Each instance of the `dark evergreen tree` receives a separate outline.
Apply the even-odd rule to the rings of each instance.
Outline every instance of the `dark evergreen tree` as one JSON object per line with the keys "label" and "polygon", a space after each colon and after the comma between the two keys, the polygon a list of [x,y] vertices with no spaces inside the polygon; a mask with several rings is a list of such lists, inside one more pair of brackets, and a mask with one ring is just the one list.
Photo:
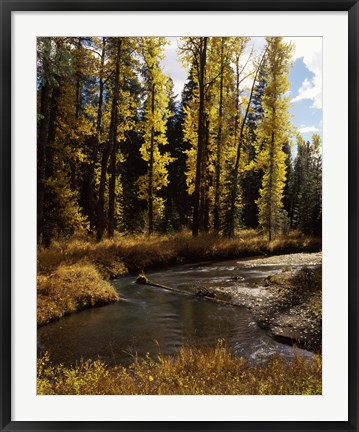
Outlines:
{"label": "dark evergreen tree", "polygon": [[312,143],[306,142],[299,136],[297,140],[297,154],[294,163],[294,168],[292,188],[292,207],[293,211],[292,222],[293,227],[298,229],[306,234],[321,236],[321,209],[322,167],[319,135],[313,135],[312,139]]}
{"label": "dark evergreen tree", "polygon": [[[65,133],[61,129],[60,119],[64,122],[71,122],[74,117],[74,110],[69,111],[66,102],[73,88],[69,83],[74,75],[71,47],[71,39],[55,37],[55,38],[38,38],[38,101],[38,140],[37,181],[38,193],[37,197],[38,215],[38,241],[47,247],[53,238],[61,232],[72,235],[78,221],[80,226],[84,219],[78,214],[77,200],[77,193],[72,191],[74,186],[69,171],[75,157],[64,140]],[[67,171],[61,169],[64,164]]]}
{"label": "dark evergreen tree", "polygon": [[[259,197],[259,190],[261,186],[263,173],[261,170],[249,170],[243,177],[241,185],[242,185],[242,198],[243,202],[242,213],[242,222],[245,227],[252,228],[257,228],[259,223],[258,216],[258,209],[256,201]],[[266,83],[263,69],[264,65],[264,61],[258,73],[258,83],[255,88],[252,100],[252,108],[248,114],[247,126],[248,128],[248,138],[247,147],[249,162],[250,163],[254,161],[256,153],[253,144],[256,139],[256,131],[258,123],[262,118],[263,114],[262,105],[262,101],[263,91]]]}
{"label": "dark evergreen tree", "polygon": [[[142,158],[140,152],[140,148],[142,144],[142,137],[138,129],[127,131],[125,140],[121,143],[120,148],[122,159],[120,164],[118,173],[121,183],[121,190],[119,198],[120,215],[117,228],[122,232],[130,234],[142,232],[145,224],[145,215],[147,207],[145,202],[139,199],[137,183],[138,178],[146,173],[146,163]],[[143,92],[140,84],[138,80],[134,78],[128,80],[126,84],[126,89],[134,100],[136,100],[136,105],[141,107],[141,100],[143,97]],[[134,121],[135,124],[139,124],[143,117],[143,112],[139,111]]]}
{"label": "dark evergreen tree", "polygon": [[165,232],[169,231],[178,230],[184,227],[188,226],[191,214],[191,203],[190,198],[187,192],[185,171],[186,167],[186,159],[183,150],[187,149],[188,145],[183,142],[183,133],[182,129],[183,117],[182,104],[176,101],[176,97],[171,89],[170,96],[169,109],[172,115],[167,122],[167,130],[168,148],[171,156],[175,160],[168,166],[169,183],[167,187],[163,189],[162,195],[165,200],[165,207],[164,216],[160,224],[160,230]]}
{"label": "dark evergreen tree", "polygon": [[145,215],[147,207],[145,201],[138,199],[138,189],[136,183],[140,175],[146,174],[146,165],[140,155],[139,150],[142,144],[142,139],[139,133],[132,131],[127,134],[127,140],[121,144],[121,151],[124,159],[120,165],[121,191],[119,198],[120,206],[120,216],[118,224],[118,229],[122,232],[131,234],[136,233],[143,232],[144,227]]}

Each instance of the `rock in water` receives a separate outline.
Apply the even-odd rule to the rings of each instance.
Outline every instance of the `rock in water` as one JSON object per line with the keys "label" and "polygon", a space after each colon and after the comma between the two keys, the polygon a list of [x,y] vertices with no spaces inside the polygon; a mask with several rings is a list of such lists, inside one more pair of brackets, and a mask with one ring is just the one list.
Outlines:
{"label": "rock in water", "polygon": [[195,292],[195,296],[198,297],[207,297],[214,298],[216,296],[214,291],[210,290],[206,288],[198,288]]}
{"label": "rock in water", "polygon": [[136,279],[136,283],[139,284],[148,284],[149,282],[147,278],[144,274],[139,274],[137,278]]}

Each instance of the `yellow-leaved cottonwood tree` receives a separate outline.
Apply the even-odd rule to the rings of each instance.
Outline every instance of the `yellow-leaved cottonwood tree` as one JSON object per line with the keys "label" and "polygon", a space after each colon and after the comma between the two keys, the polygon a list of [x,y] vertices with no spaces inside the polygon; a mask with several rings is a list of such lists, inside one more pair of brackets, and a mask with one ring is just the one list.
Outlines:
{"label": "yellow-leaved cottonwood tree", "polygon": [[192,234],[209,231],[231,237],[242,227],[258,228],[258,220],[271,239],[281,229],[291,227],[312,235],[321,235],[321,165],[320,136],[313,136],[313,143],[298,144],[297,156],[293,162],[290,157],[290,139],[289,98],[285,95],[289,88],[288,76],[290,65],[291,47],[280,38],[268,38],[265,50],[257,56],[244,49],[253,41],[243,37],[198,37],[181,37],[179,56],[188,69],[188,79],[179,102],[170,95],[170,81],[160,69],[167,39],[135,37],[64,37],[38,38],[37,81],[38,113],[38,195],[38,243],[46,247],[55,239],[68,238],[78,233],[87,234],[100,240],[107,234],[110,238],[118,231],[125,233],[186,228],[192,226]]}
{"label": "yellow-leaved cottonwood tree", "polygon": [[208,155],[207,151],[206,128],[206,124],[207,116],[205,104],[205,96],[207,83],[206,79],[207,73],[207,52],[209,41],[209,37],[187,37],[182,39],[181,57],[184,64],[192,67],[192,76],[195,86],[194,97],[191,103],[192,106],[188,106],[185,112],[187,116],[184,126],[184,137],[191,143],[192,147],[188,152],[188,160],[187,183],[189,186],[188,192],[193,194],[193,211],[192,232],[193,236],[197,236],[200,230],[204,230],[206,225],[205,210],[207,203],[207,194],[205,177],[205,169]]}
{"label": "yellow-leaved cottonwood tree", "polygon": [[286,94],[290,88],[290,83],[288,77],[291,65],[291,56],[293,47],[290,43],[285,43],[282,37],[266,37],[268,43],[264,68],[266,80],[262,101],[263,117],[256,134],[256,169],[262,169],[264,174],[260,191],[260,196],[257,201],[259,213],[259,222],[271,240],[279,229],[281,224],[283,203],[282,201],[286,178],[286,161],[287,155],[282,148],[289,141],[292,134],[289,109],[290,99]]}
{"label": "yellow-leaved cottonwood tree", "polygon": [[[96,228],[97,240],[101,240],[106,226],[107,228],[108,237],[113,237],[116,223],[116,190],[120,188],[119,177],[117,171],[117,164],[120,157],[119,148],[120,144],[125,138],[127,132],[133,129],[136,106],[135,101],[130,92],[126,88],[126,82],[134,76],[134,65],[133,52],[135,48],[135,40],[131,38],[120,37],[118,38],[112,38],[108,45],[109,62],[113,76],[113,84],[111,87],[111,107],[109,113],[109,117],[108,137],[105,143],[101,161],[101,169],[99,185],[99,194],[97,205],[97,221]],[[106,186],[108,180],[107,213],[107,218],[105,205],[106,195]]]}
{"label": "yellow-leaved cottonwood tree", "polygon": [[224,193],[225,167],[226,163],[233,152],[234,144],[233,129],[232,125],[236,107],[235,101],[233,96],[234,92],[234,71],[232,67],[236,47],[234,43],[235,38],[227,37],[213,38],[210,60],[211,68],[211,78],[214,84],[211,86],[212,100],[211,107],[209,111],[209,115],[212,126],[212,159],[214,178],[212,182],[213,186],[213,227],[216,233],[220,232],[222,225],[222,209],[226,204],[223,200]]}
{"label": "yellow-leaved cottonwood tree", "polygon": [[167,121],[170,115],[170,110],[168,109],[170,88],[171,84],[169,78],[164,75],[160,65],[160,61],[163,57],[163,51],[167,40],[163,37],[147,37],[139,39],[140,52],[143,63],[142,71],[144,79],[144,89],[146,97],[144,109],[144,117],[142,123],[143,143],[139,150],[143,160],[147,163],[147,172],[138,179],[139,197],[147,202],[148,206],[148,234],[153,233],[154,229],[155,218],[160,216],[163,209],[164,202],[163,198],[159,196],[158,192],[164,187],[168,185],[168,175],[167,166],[174,160],[169,153],[164,151],[163,147],[168,143],[166,134],[167,128]]}
{"label": "yellow-leaved cottonwood tree", "polygon": [[184,65],[189,69],[194,85],[193,98],[184,108],[184,121],[183,126],[184,140],[190,144],[190,148],[185,151],[187,155],[187,169],[186,173],[188,192],[193,198],[193,217],[192,232],[195,236],[201,231],[208,231],[211,225],[218,234],[223,227],[228,190],[227,169],[232,163],[234,156],[236,143],[233,125],[235,121],[239,107],[236,101],[235,70],[233,66],[235,59],[241,57],[247,39],[226,37],[217,38],[201,37],[187,37],[182,39],[181,56]]}
{"label": "yellow-leaved cottonwood tree", "polygon": [[[81,38],[55,38],[39,38],[37,42],[38,46],[38,86],[39,90],[38,125],[38,238],[45,246],[49,246],[51,239],[56,236],[60,229],[67,234],[71,234],[76,230],[86,229],[88,224],[78,205],[79,196],[77,178],[78,166],[85,160],[86,156],[84,148],[89,130],[88,126],[79,110],[80,101],[80,93],[77,88],[82,79],[76,62],[71,60],[77,55],[81,55],[82,64],[87,66],[91,74],[91,60],[81,47]],[[75,86],[71,80],[75,75]]]}

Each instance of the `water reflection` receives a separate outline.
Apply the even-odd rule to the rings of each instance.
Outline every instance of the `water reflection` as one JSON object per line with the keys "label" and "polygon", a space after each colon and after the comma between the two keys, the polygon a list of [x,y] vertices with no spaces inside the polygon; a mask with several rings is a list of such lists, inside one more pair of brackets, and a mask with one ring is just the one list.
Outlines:
{"label": "water reflection", "polygon": [[192,266],[188,265],[168,269],[164,271],[148,273],[150,280],[163,285],[179,288],[183,291],[183,295],[152,287],[134,284],[135,277],[126,277],[113,281],[122,299],[119,303],[77,313],[40,328],[38,332],[38,352],[49,351],[53,361],[58,363],[73,364],[82,359],[94,359],[101,358],[110,363],[130,364],[135,356],[142,357],[149,353],[154,357],[159,354],[176,354],[181,346],[189,345],[202,346],[214,346],[219,338],[225,339],[228,346],[235,354],[241,355],[252,361],[260,361],[274,354],[281,354],[290,358],[296,351],[308,356],[309,353],[273,341],[263,330],[259,329],[246,308],[219,304],[210,300],[195,298],[192,293],[196,286],[231,286],[235,283],[246,289],[256,289],[253,284],[267,274],[281,271],[280,265],[253,269],[237,265],[236,261]]}

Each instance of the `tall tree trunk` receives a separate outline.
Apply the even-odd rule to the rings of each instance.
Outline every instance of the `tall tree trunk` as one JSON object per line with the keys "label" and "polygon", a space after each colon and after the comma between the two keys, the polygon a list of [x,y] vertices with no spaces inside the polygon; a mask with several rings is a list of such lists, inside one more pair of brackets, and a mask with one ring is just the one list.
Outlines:
{"label": "tall tree trunk", "polygon": [[269,186],[268,207],[268,221],[267,219],[268,227],[268,236],[270,242],[272,240],[273,228],[273,212],[272,203],[273,185],[273,181],[274,159],[274,149],[275,135],[273,130],[272,132],[271,138],[270,157],[269,178]]}
{"label": "tall tree trunk", "polygon": [[104,94],[104,81],[103,77],[104,69],[105,54],[106,38],[102,37],[101,63],[99,77],[99,97],[97,109],[96,137],[91,143],[92,148],[91,157],[91,161],[88,167],[87,176],[88,187],[87,191],[88,211],[88,216],[91,230],[95,229],[96,209],[95,182],[95,169],[97,161],[98,155],[98,150],[101,142],[102,120],[103,92]]}
{"label": "tall tree trunk", "polygon": [[[81,104],[81,77],[80,66],[81,65],[77,64],[76,79],[76,89],[75,112],[75,116],[77,120],[79,117],[80,110]],[[81,54],[82,44],[82,39],[80,36],[77,41],[77,46]]]}
{"label": "tall tree trunk", "polygon": [[111,115],[110,134],[110,146],[111,150],[110,161],[109,197],[108,208],[108,237],[112,238],[114,234],[115,224],[115,190],[117,174],[117,167],[116,161],[118,149],[119,148],[117,140],[118,112],[119,90],[120,66],[122,50],[122,38],[118,38],[117,43],[117,56],[116,60],[115,83],[115,93],[114,95]]}
{"label": "tall tree trunk", "polygon": [[39,123],[37,153],[37,196],[37,240],[40,244],[43,227],[44,194],[45,168],[46,161],[45,157],[49,122],[49,96],[50,90],[47,83],[42,85],[41,91],[40,114],[41,117]]}
{"label": "tall tree trunk", "polygon": [[110,128],[109,135],[110,157],[110,162],[109,171],[110,175],[109,182],[109,190],[108,213],[108,234],[109,238],[113,237],[115,225],[115,190],[117,173],[116,160],[118,148],[117,137],[118,113],[119,88],[120,68],[122,45],[122,38],[118,38],[117,41],[116,67],[115,72],[115,76],[114,93],[112,103]]}
{"label": "tall tree trunk", "polygon": [[[76,76],[76,81],[75,104],[75,113],[76,125],[79,119],[81,106],[81,67],[79,63],[77,63],[77,68],[75,76]],[[70,182],[70,186],[72,191],[76,191],[78,189],[77,178],[78,177],[77,172],[77,166],[75,160],[70,160],[71,176]],[[77,48],[79,51],[79,56],[81,59],[82,39],[83,38],[79,37],[77,39]],[[72,145],[76,146],[76,142]]]}
{"label": "tall tree trunk", "polygon": [[[149,163],[149,178],[148,193],[149,197],[148,206],[148,233],[152,235],[154,227],[153,208],[153,176],[154,154],[154,127],[152,124],[151,131],[150,156]],[[151,97],[151,109],[152,117],[153,119],[155,108],[155,84],[152,84]]]}
{"label": "tall tree trunk", "polygon": [[[236,169],[234,168],[233,170],[232,187],[230,195],[230,201],[229,205],[230,209],[229,214],[228,226],[227,237],[234,237],[235,223],[235,212],[237,191],[237,187],[234,182],[238,181],[236,175]],[[236,58],[236,111],[234,129],[234,138],[236,142],[238,138],[239,124],[240,115],[239,88],[239,79],[240,75],[239,66],[239,55],[237,55]],[[235,165],[237,165],[238,153],[238,146],[237,149]],[[242,144],[237,142],[237,146]],[[252,87],[254,89],[254,82]]]}
{"label": "tall tree trunk", "polygon": [[110,153],[110,148],[108,142],[106,142],[104,148],[102,155],[101,162],[100,182],[99,187],[98,199],[96,209],[96,240],[98,241],[102,240],[106,225],[106,218],[104,206],[105,202],[105,198],[104,196],[105,192],[106,180],[107,165]]}
{"label": "tall tree trunk", "polygon": [[205,104],[204,100],[205,96],[205,73],[207,57],[207,37],[202,37],[200,43],[199,73],[198,87],[199,89],[199,100],[198,123],[198,138],[196,166],[195,186],[193,196],[194,204],[193,215],[192,236],[198,236],[200,225],[199,215],[200,207],[200,193],[202,186],[202,166],[203,150],[205,143]]}
{"label": "tall tree trunk", "polygon": [[201,190],[200,211],[200,229],[207,233],[209,230],[209,212],[210,208],[209,195],[209,182],[207,168],[209,153],[208,155],[209,141],[209,119],[206,114],[205,127],[205,136],[203,149],[202,166],[202,186]]}
{"label": "tall tree trunk", "polygon": [[[52,177],[54,173],[54,146],[56,134],[56,119],[58,116],[58,102],[60,95],[61,84],[59,78],[56,78],[59,84],[53,89],[52,93],[49,118],[48,134],[45,152],[45,181]],[[53,235],[54,225],[54,217],[53,213],[55,210],[54,196],[52,191],[49,186],[45,186],[44,191],[44,213],[43,215],[44,219],[42,227],[42,240],[45,247],[49,247]]]}
{"label": "tall tree trunk", "polygon": [[115,78],[111,110],[111,115],[109,135],[109,139],[105,144],[101,161],[101,170],[100,177],[99,192],[96,213],[96,236],[98,242],[103,238],[103,236],[106,226],[105,201],[106,176],[110,154],[116,139],[117,123],[117,108],[119,84],[119,66],[120,38],[117,41],[117,49],[115,71]]}
{"label": "tall tree trunk", "polygon": [[[252,85],[250,95],[246,109],[246,111],[241,123],[241,126],[237,143],[236,157],[233,172],[232,188],[230,198],[229,228],[227,233],[229,237],[233,237],[235,229],[235,214],[237,195],[238,197],[239,165],[241,156],[241,152],[243,143],[243,136],[244,130],[253,96],[255,86],[257,79],[258,74],[262,66],[267,51],[267,47],[263,54],[260,62],[256,70],[255,76]],[[239,100],[239,74],[237,68],[236,87],[236,91],[238,96],[237,101],[237,105]],[[238,108],[239,111],[239,105]]]}
{"label": "tall tree trunk", "polygon": [[221,169],[222,147],[222,132],[223,110],[223,96],[224,62],[224,41],[222,37],[221,44],[221,67],[220,82],[219,105],[219,120],[217,138],[216,160],[215,181],[215,191],[214,214],[214,231],[218,234],[220,230],[220,183]]}

